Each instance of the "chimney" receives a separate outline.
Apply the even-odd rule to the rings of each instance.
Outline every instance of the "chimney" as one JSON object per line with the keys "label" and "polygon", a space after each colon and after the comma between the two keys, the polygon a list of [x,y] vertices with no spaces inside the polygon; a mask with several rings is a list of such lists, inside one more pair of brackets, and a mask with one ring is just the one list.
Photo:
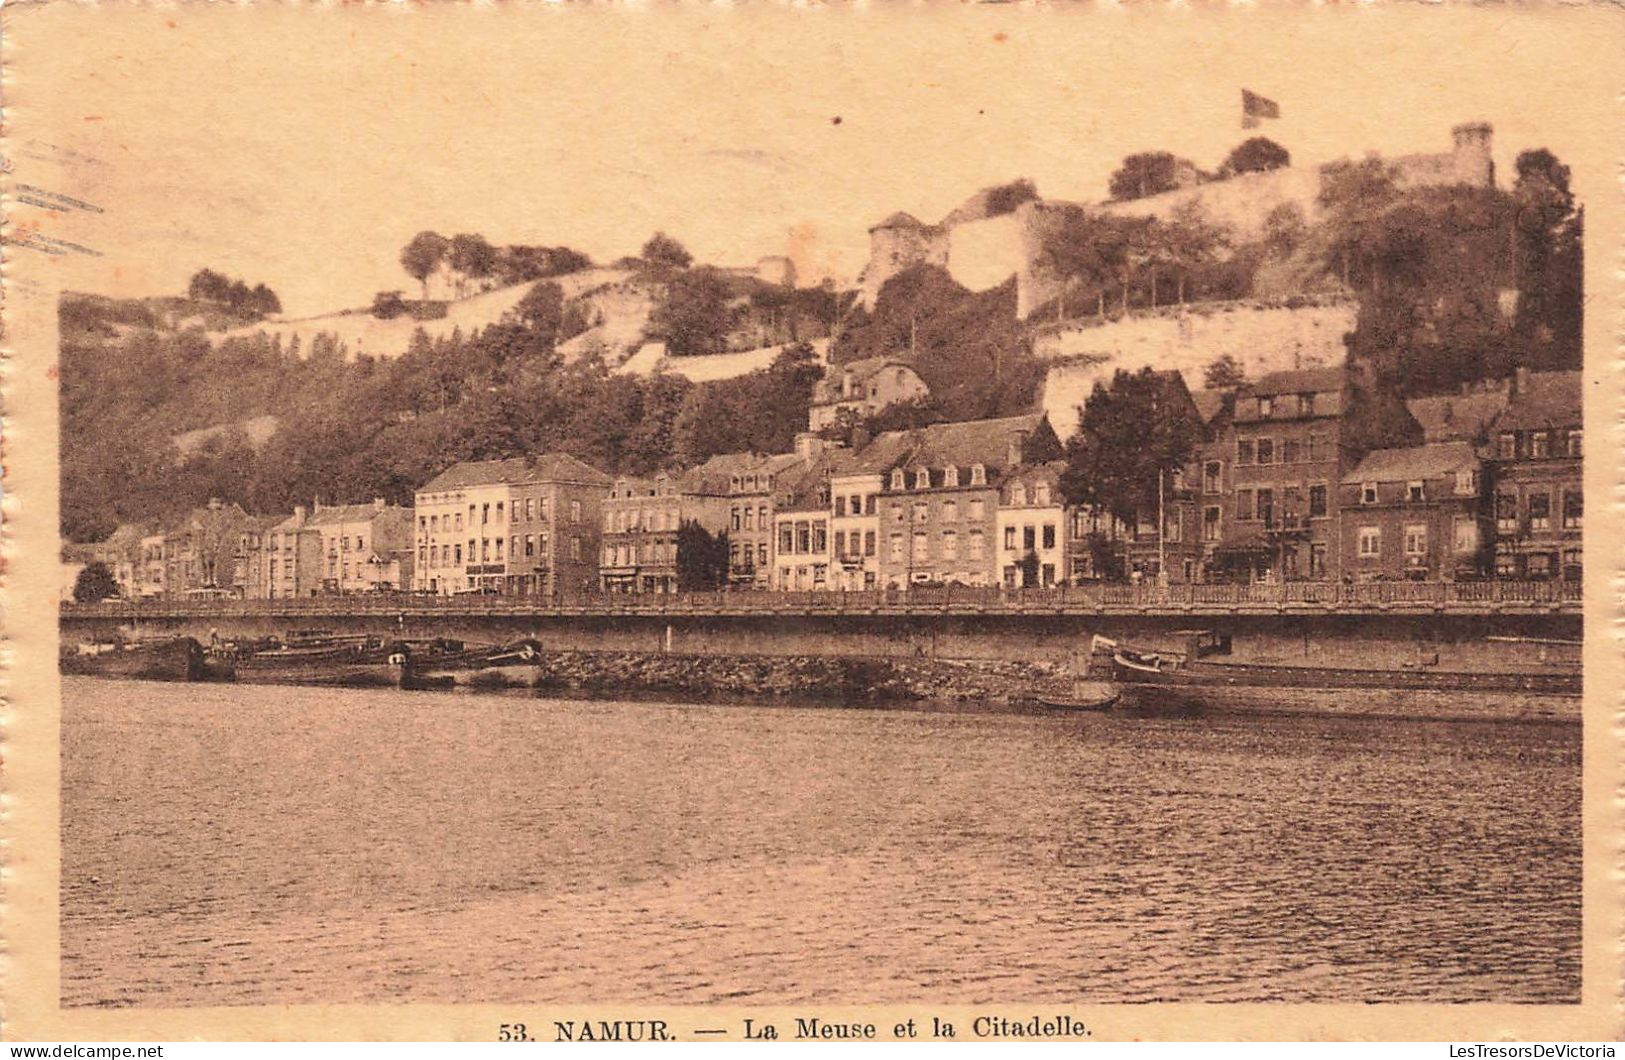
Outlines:
{"label": "chimney", "polygon": [[223,509],[223,503],[221,499],[217,497],[210,497],[207,503],[207,508],[212,511],[217,511]]}
{"label": "chimney", "polygon": [[373,500],[373,506],[376,511],[381,511],[385,509],[386,505],[385,499],[381,497],[375,497]]}
{"label": "chimney", "polygon": [[1025,442],[1029,434],[1027,430],[1017,430],[1012,433],[1006,456],[1008,469],[1013,469],[1023,464],[1023,451]]}
{"label": "chimney", "polygon": [[825,440],[815,433],[809,432],[800,432],[795,439],[795,454],[803,460],[811,460],[825,449]]}
{"label": "chimney", "polygon": [[1511,384],[1509,396],[1515,397],[1528,391],[1530,381],[1530,373],[1528,368],[1524,366],[1518,366],[1515,370]]}

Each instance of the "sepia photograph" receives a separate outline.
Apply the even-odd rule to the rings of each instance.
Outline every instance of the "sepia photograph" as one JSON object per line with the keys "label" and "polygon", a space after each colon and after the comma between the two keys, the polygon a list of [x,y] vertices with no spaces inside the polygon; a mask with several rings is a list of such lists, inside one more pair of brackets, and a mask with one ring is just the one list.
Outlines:
{"label": "sepia photograph", "polygon": [[[1337,1019],[1252,1015],[1345,1004],[1364,1037],[1618,1037],[1617,676],[1608,677],[1619,539],[1585,540],[1617,516],[1620,13],[1600,8],[1134,9],[1008,5],[839,8],[699,5],[25,6],[7,12],[6,283],[13,360],[7,418],[8,528],[41,592],[8,596],[29,736],[9,753],[8,799],[35,776],[30,861],[5,942],[37,959],[35,1034],[255,1038],[254,1010],[290,1013],[278,1036],[506,1040],[830,1040],[903,1034],[940,1039],[1340,1036]],[[398,1006],[414,1030],[346,1026],[328,1007]],[[1215,1028],[1158,1004],[1209,1003]]]}

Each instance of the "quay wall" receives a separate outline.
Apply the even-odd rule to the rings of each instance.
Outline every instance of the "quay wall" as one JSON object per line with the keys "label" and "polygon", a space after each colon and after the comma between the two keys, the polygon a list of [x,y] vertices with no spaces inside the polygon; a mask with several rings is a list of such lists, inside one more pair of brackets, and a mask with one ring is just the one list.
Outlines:
{"label": "quay wall", "polygon": [[1578,659],[1578,648],[1537,642],[1580,639],[1582,620],[1578,614],[1253,614],[1207,617],[1173,614],[1131,615],[1032,614],[847,614],[701,615],[639,613],[612,615],[432,615],[412,614],[263,615],[175,614],[137,619],[63,615],[63,641],[101,638],[120,631],[127,635],[187,634],[207,643],[212,632],[224,639],[286,634],[291,628],[418,638],[449,637],[474,642],[501,642],[530,636],[554,651],[663,652],[692,655],[822,655],[1063,663],[1080,669],[1095,633],[1139,647],[1175,646],[1177,630],[1216,629],[1232,636],[1234,661],[1400,668],[1422,664],[1448,669],[1540,669],[1553,663]]}

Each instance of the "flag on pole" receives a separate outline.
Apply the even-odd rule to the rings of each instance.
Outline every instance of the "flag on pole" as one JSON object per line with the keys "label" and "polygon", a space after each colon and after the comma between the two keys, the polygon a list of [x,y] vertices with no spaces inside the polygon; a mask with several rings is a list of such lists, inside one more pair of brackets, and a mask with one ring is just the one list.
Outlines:
{"label": "flag on pole", "polygon": [[1242,128],[1247,129],[1258,128],[1262,119],[1280,119],[1280,106],[1274,101],[1256,94],[1246,89],[1242,89]]}

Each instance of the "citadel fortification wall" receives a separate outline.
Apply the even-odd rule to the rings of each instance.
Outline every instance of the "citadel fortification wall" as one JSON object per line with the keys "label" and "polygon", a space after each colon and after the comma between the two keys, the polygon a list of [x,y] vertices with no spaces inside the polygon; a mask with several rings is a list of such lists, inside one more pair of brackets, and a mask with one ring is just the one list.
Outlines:
{"label": "citadel fortification wall", "polygon": [[1077,410],[1098,380],[1108,380],[1117,369],[1137,370],[1143,367],[1180,370],[1192,390],[1201,388],[1205,367],[1226,353],[1235,358],[1251,378],[1277,370],[1335,366],[1345,358],[1344,336],[1355,329],[1356,301],[1330,298],[1289,304],[1272,304],[1249,301],[1207,303],[1143,313],[1104,322],[1081,321],[1041,326],[1033,334],[1034,353],[1057,362],[1046,374],[1042,402],[1054,429],[1063,439],[1077,428]]}

